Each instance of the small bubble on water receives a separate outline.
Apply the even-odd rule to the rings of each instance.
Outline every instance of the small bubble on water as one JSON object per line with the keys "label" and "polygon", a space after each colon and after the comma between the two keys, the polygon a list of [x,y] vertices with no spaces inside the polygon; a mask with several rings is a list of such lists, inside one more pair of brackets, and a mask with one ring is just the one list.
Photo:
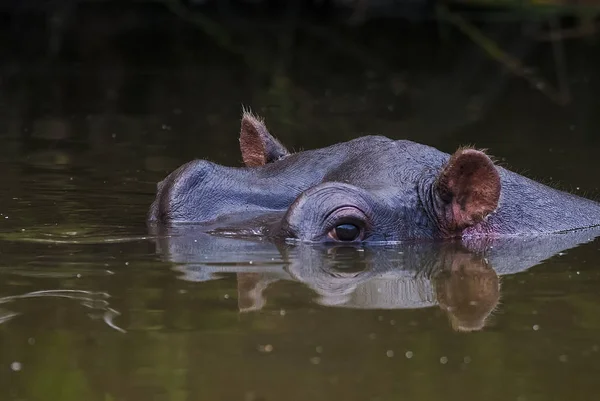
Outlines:
{"label": "small bubble on water", "polygon": [[10,365],[11,370],[15,371],[16,372],[21,370],[22,368],[22,364],[20,362],[16,361]]}
{"label": "small bubble on water", "polygon": [[566,254],[566,252],[560,252],[556,255],[561,256],[567,255]]}
{"label": "small bubble on water", "polygon": [[368,335],[369,339],[374,340],[376,339],[376,335],[375,333],[371,333]]}
{"label": "small bubble on water", "polygon": [[534,331],[538,331],[540,328],[540,326],[536,324],[535,323],[532,327]]}
{"label": "small bubble on water", "polygon": [[279,312],[280,316],[285,316],[286,314],[286,313],[285,309],[281,309]]}
{"label": "small bubble on water", "polygon": [[34,345],[35,343],[35,339],[33,337],[29,337],[31,338],[28,338],[28,344],[30,345]]}
{"label": "small bubble on water", "polygon": [[440,363],[442,364],[446,364],[448,362],[448,358],[444,356],[440,358]]}
{"label": "small bubble on water", "polygon": [[310,357],[310,362],[315,365],[319,364],[321,362],[321,358],[317,357],[312,357],[311,359]]}
{"label": "small bubble on water", "polygon": [[396,321],[395,323],[395,320],[391,319],[393,320],[390,320],[390,325],[395,325]]}
{"label": "small bubble on water", "polygon": [[465,364],[469,364],[471,361],[471,357],[467,356],[466,355],[463,359],[463,361]]}
{"label": "small bubble on water", "polygon": [[378,316],[378,320],[381,321],[383,321],[384,317],[383,319],[383,316],[379,315],[381,316]]}
{"label": "small bubble on water", "polygon": [[394,351],[392,350],[387,350],[386,352],[386,356],[390,358],[394,356]]}
{"label": "small bubble on water", "polygon": [[250,259],[249,264],[252,265],[253,263],[252,259],[251,261]]}
{"label": "small bubble on water", "polygon": [[129,264],[129,262],[125,262],[125,265],[128,266]]}
{"label": "small bubble on water", "polygon": [[600,349],[600,347],[598,345],[594,345],[592,348],[593,351],[596,352]]}
{"label": "small bubble on water", "polygon": [[264,345],[259,345],[258,348],[259,352],[269,353],[273,351],[273,347],[271,344],[268,344]]}
{"label": "small bubble on water", "polygon": [[405,357],[408,359],[411,359],[413,356],[414,355],[412,351],[408,351],[405,353]]}
{"label": "small bubble on water", "polygon": [[224,297],[224,299],[229,299],[229,294],[225,294]]}
{"label": "small bubble on water", "polygon": [[323,347],[321,346],[317,346],[315,350],[316,350],[316,352],[320,354],[321,353],[323,352]]}
{"label": "small bubble on water", "polygon": [[562,355],[560,355],[558,359],[559,359],[560,362],[567,362],[568,360],[568,356],[564,354]]}

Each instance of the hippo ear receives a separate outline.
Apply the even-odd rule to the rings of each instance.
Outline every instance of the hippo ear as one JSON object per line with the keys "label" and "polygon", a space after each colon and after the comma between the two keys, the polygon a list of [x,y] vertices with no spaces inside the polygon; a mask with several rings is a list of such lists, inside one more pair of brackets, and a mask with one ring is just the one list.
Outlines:
{"label": "hippo ear", "polygon": [[249,112],[244,110],[242,118],[240,137],[240,146],[243,160],[246,166],[251,167],[261,166],[279,159],[290,154],[288,150],[277,140],[269,133],[263,121]]}
{"label": "hippo ear", "polygon": [[460,230],[478,223],[497,208],[499,200],[501,188],[500,176],[492,160],[483,152],[473,149],[458,149],[452,156],[441,172],[437,180],[437,189],[439,197],[444,202],[445,223],[450,230]]}

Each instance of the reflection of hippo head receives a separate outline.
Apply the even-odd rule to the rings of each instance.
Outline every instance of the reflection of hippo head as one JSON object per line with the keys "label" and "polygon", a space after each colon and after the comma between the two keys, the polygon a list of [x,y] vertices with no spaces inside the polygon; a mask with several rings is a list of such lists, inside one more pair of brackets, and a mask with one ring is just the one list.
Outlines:
{"label": "reflection of hippo head", "polygon": [[481,330],[499,301],[500,293],[499,276],[521,272],[560,252],[592,239],[598,234],[594,231],[580,231],[544,237],[499,239],[483,244],[479,242],[429,242],[404,244],[400,246],[348,247],[330,247],[317,244],[285,244],[259,240],[239,239],[209,235],[193,226],[178,226],[157,230],[157,252],[174,264],[174,269],[182,274],[180,278],[189,281],[218,280],[223,273],[236,273],[238,287],[238,309],[243,312],[258,311],[267,303],[264,290],[279,280],[293,280],[303,283],[317,294],[316,303],[326,306],[360,309],[402,309],[438,306],[447,313],[453,328],[460,331]]}
{"label": "reflection of hippo head", "polygon": [[291,260],[287,269],[293,277],[307,285],[319,295],[318,301],[321,305],[367,309],[389,309],[430,307],[438,304],[441,309],[447,312],[453,328],[462,331],[483,329],[486,318],[497,305],[499,298],[499,280],[495,271],[490,267],[482,256],[468,251],[458,243],[444,244],[430,244],[424,243],[402,247],[402,253],[398,249],[356,250],[360,257],[332,258],[328,252],[313,246],[303,246]]}
{"label": "reflection of hippo head", "polygon": [[240,142],[245,168],[226,167],[203,160],[192,161],[180,167],[158,184],[156,198],[149,211],[148,220],[161,224],[194,223],[222,233],[229,233],[241,230],[242,234],[323,243],[385,242],[463,238],[499,237],[561,232],[600,224],[600,204],[540,184],[498,166],[482,151],[462,147],[451,155],[428,146],[404,140],[393,140],[380,136],[366,136],[320,149],[291,153],[269,133],[263,121],[246,111],[242,118]]}

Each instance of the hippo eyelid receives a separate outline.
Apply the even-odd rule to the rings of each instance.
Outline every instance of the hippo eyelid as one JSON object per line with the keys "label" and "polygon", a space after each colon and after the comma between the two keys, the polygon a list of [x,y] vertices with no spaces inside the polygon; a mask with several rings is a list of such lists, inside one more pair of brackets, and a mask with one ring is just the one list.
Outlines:
{"label": "hippo eyelid", "polygon": [[358,210],[362,215],[368,219],[369,218],[367,214],[363,209],[353,204],[345,204],[340,206],[339,206],[334,209],[330,211],[324,216],[324,220],[327,221],[331,216],[333,214],[337,212],[342,209],[350,209],[350,208]]}

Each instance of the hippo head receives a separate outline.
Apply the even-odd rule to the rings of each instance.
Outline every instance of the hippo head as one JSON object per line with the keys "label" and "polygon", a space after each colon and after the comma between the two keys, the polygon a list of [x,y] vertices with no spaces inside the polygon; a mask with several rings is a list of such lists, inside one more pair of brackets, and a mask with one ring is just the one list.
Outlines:
{"label": "hippo head", "polygon": [[451,156],[428,146],[404,140],[393,140],[379,136],[366,136],[320,149],[291,153],[270,134],[261,118],[244,111],[241,124],[240,145],[245,168],[227,167],[203,160],[196,160],[183,165],[158,184],[157,195],[149,214],[149,221],[165,224],[195,223],[214,233],[243,235],[247,234],[314,242],[382,242],[455,237],[476,226],[498,207],[501,189],[499,170],[483,151],[462,147]]}

